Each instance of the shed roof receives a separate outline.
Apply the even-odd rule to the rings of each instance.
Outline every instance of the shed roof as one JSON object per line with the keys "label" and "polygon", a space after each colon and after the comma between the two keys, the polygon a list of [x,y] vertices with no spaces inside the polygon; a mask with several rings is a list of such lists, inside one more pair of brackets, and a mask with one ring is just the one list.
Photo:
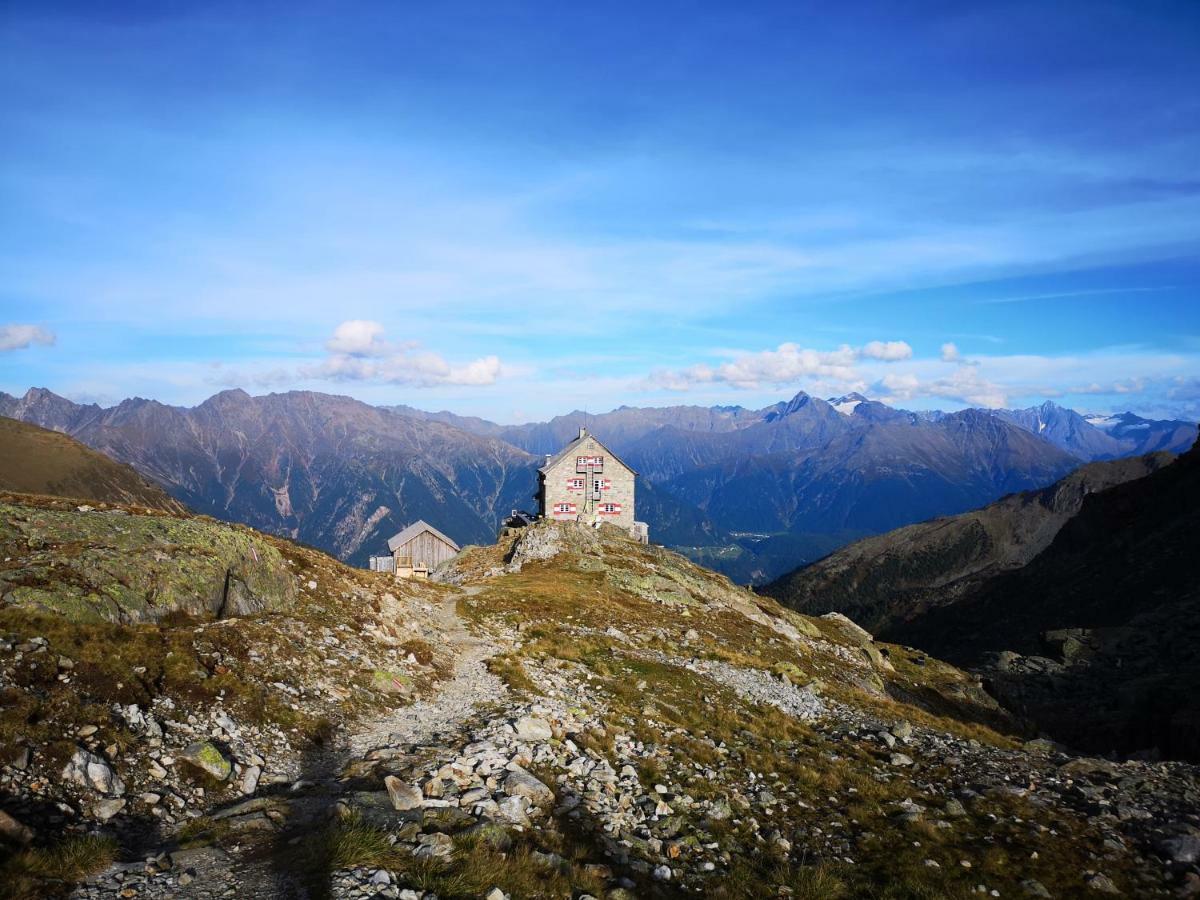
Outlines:
{"label": "shed roof", "polygon": [[594,440],[609,455],[618,463],[627,469],[635,476],[639,474],[622,460],[597,438],[581,427],[579,435],[555,455],[550,458],[539,470],[543,475],[547,473],[563,459],[572,454],[583,440],[588,439]]}
{"label": "shed roof", "polygon": [[461,549],[457,543],[440,531],[421,519],[405,528],[388,540],[388,549],[394,553],[396,549],[408,542],[423,532],[427,531],[452,547],[456,552]]}

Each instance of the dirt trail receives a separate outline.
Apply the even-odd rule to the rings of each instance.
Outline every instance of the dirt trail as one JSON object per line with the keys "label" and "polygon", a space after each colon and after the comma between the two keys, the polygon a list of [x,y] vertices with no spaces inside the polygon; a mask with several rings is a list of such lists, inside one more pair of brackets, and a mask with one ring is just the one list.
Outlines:
{"label": "dirt trail", "polygon": [[467,630],[456,610],[458,596],[471,596],[479,592],[479,587],[464,587],[458,595],[446,598],[433,609],[435,622],[445,629],[445,639],[455,658],[452,677],[439,684],[435,693],[408,706],[396,709],[384,716],[359,724],[347,738],[346,751],[350,758],[361,758],[371,750],[385,747],[398,748],[429,743],[438,736],[459,730],[481,706],[493,704],[504,699],[507,689],[503,682],[487,669],[486,661],[500,650],[497,644]]}
{"label": "dirt trail", "polygon": [[[495,642],[470,632],[456,610],[458,598],[479,593],[479,587],[464,587],[432,606],[431,624],[440,631],[454,665],[451,677],[437,684],[432,695],[373,719],[361,722],[342,735],[338,746],[314,755],[302,777],[302,788],[284,792],[292,812],[282,829],[248,833],[245,841],[231,852],[214,846],[187,851],[173,851],[177,872],[187,868],[196,874],[190,885],[142,880],[140,862],[119,867],[119,878],[111,872],[79,887],[71,896],[80,900],[115,900],[134,882],[140,889],[138,896],[145,898],[226,898],[241,897],[318,900],[337,895],[332,884],[313,884],[295,869],[294,842],[330,813],[345,787],[339,778],[347,764],[377,750],[402,751],[392,754],[392,769],[403,777],[407,767],[419,764],[415,757],[406,761],[407,751],[417,746],[433,744],[465,729],[482,708],[503,703],[508,693],[503,681],[487,670],[486,661],[502,649]],[[154,855],[166,848],[156,848],[147,854]]]}

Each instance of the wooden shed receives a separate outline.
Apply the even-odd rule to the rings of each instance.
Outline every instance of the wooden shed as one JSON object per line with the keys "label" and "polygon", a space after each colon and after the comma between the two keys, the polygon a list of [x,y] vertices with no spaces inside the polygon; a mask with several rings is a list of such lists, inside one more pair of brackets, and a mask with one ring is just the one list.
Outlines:
{"label": "wooden shed", "polygon": [[459,552],[460,548],[454,541],[423,520],[418,520],[388,540],[388,547],[394,561],[394,571],[397,578],[427,578],[430,571]]}

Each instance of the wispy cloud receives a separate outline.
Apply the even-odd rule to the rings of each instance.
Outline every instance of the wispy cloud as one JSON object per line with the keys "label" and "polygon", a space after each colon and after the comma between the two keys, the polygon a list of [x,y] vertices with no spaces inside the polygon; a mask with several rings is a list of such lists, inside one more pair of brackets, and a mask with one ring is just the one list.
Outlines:
{"label": "wispy cloud", "polygon": [[1070,299],[1093,296],[1155,293],[1176,290],[1175,286],[1165,285],[1160,286],[1091,289],[1017,295],[980,299],[973,302],[980,305],[1002,304],[1060,299]]}
{"label": "wispy cloud", "polygon": [[796,383],[805,378],[818,377],[856,384],[859,378],[855,365],[863,359],[891,362],[912,358],[912,348],[904,341],[872,341],[859,348],[843,345],[831,352],[805,348],[793,343],[784,343],[774,349],[736,355],[733,359],[716,365],[700,364],[680,370],[660,370],[651,374],[644,383],[650,387],[685,391],[697,384],[723,383],[739,389],[752,390],[767,385],[784,385]]}
{"label": "wispy cloud", "polygon": [[55,334],[40,326],[27,324],[7,324],[0,327],[0,352],[26,349],[34,345],[50,346],[56,342]]}

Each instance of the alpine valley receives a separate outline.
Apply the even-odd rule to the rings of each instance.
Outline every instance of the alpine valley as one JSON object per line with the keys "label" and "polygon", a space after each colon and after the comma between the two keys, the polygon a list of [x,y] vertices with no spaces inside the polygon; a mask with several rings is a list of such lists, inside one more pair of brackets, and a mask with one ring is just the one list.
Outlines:
{"label": "alpine valley", "polygon": [[462,544],[489,542],[510,510],[533,508],[537,466],[586,425],[640,474],[638,512],[655,540],[746,584],[768,581],[863,536],[984,505],[1006,494],[1048,486],[1086,461],[1185,449],[1196,439],[1195,423],[1144,420],[1130,414],[1091,420],[1050,403],[1029,410],[911,413],[854,395],[826,401],[803,394],[765,408],[717,407],[620,408],[605,414],[568,413],[546,422],[512,426],[403,406],[376,407],[342,396],[299,391],[253,397],[240,390],[225,391],[190,409],[134,398],[109,408],[74,403],[43,389],[31,389],[21,398],[0,393],[0,414],[61,432],[136,470],[191,509],[311,544],[357,566],[406,524],[421,516]]}

